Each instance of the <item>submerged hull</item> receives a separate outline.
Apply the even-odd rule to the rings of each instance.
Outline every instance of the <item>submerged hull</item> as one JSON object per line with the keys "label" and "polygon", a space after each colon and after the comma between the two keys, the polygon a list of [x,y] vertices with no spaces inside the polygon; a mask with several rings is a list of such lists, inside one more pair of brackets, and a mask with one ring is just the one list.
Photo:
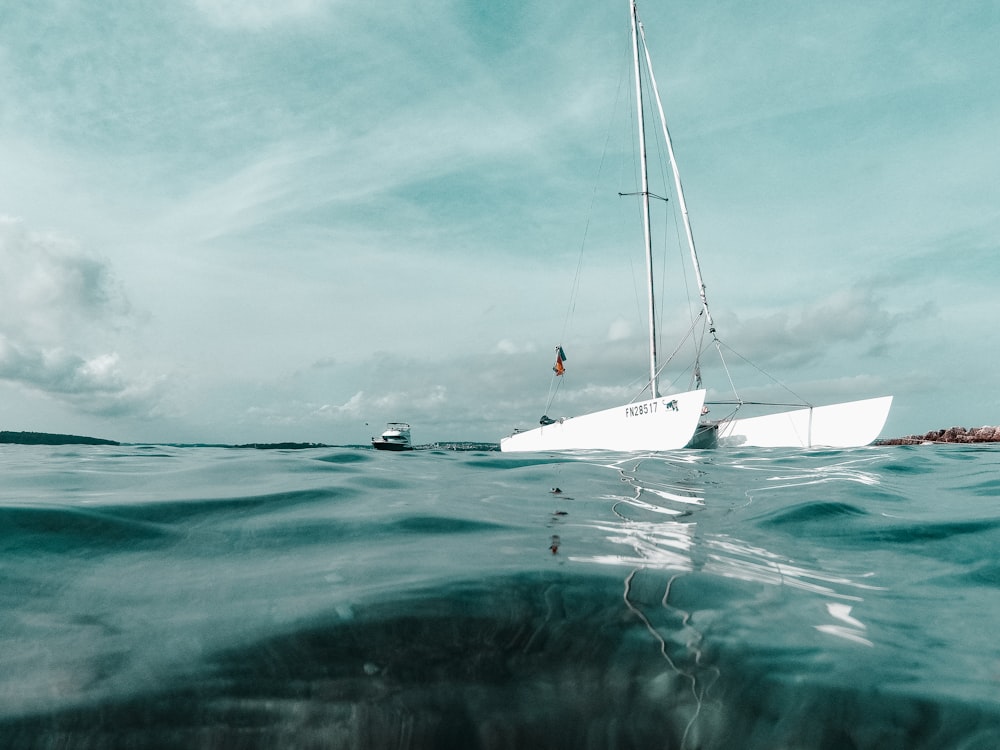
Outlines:
{"label": "submerged hull", "polygon": [[892,401],[892,395],[818,407],[806,408],[757,417],[727,420],[717,424],[716,440],[719,447],[828,447],[841,448],[865,446],[873,442],[883,429]]}
{"label": "submerged hull", "polygon": [[705,399],[705,390],[697,390],[620,406],[576,417],[562,419],[551,424],[522,432],[516,432],[500,441],[501,452],[527,452],[579,450],[646,451],[673,450],[685,447],[691,439],[698,425]]}

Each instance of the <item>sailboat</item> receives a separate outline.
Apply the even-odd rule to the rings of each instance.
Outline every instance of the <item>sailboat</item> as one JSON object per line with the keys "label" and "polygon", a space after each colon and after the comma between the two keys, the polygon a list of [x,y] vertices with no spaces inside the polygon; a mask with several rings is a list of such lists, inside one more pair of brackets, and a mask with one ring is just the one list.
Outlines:
{"label": "sailboat", "polygon": [[[645,250],[648,321],[649,378],[640,395],[649,394],[649,398],[579,416],[554,419],[543,416],[538,427],[514,433],[501,439],[500,448],[504,452],[577,450],[650,451],[729,446],[752,447],[856,447],[869,444],[878,437],[888,416],[892,395],[821,406],[804,403],[800,405],[749,403],[740,398],[712,403],[734,407],[722,419],[711,419],[701,378],[700,347],[692,367],[695,390],[661,396],[658,389],[661,366],[657,351],[656,314],[649,198],[654,197],[649,188],[644,105],[643,69],[657,113],[699,297],[699,317],[710,335],[725,367],[721,343],[710,310],[675,156],[635,0],[629,0],[640,166],[642,212]],[[782,409],[774,413],[745,417],[741,416],[745,407],[768,406]],[[561,346],[557,348],[556,377],[563,376],[565,355]]]}

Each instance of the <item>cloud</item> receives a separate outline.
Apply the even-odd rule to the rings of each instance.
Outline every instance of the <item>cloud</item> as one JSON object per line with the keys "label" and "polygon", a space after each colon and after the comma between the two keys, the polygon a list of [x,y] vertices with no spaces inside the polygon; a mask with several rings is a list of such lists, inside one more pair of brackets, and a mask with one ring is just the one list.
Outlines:
{"label": "cloud", "polygon": [[154,413],[158,386],[157,381],[130,380],[120,368],[118,355],[112,352],[97,355],[89,359],[60,349],[48,350],[27,348],[0,335],[0,379],[14,382],[45,393],[70,405],[80,412],[100,416],[144,415]]}
{"label": "cloud", "polygon": [[97,322],[111,323],[128,313],[129,306],[108,265],[102,260],[82,251],[72,243],[52,235],[29,233],[19,220],[0,216],[0,265],[5,271],[0,277],[0,331],[12,338],[48,343],[61,343],[63,339]]}
{"label": "cloud", "polygon": [[494,348],[494,353],[505,355],[513,355],[527,353],[533,353],[538,348],[531,342],[518,344],[506,338],[499,341]]}
{"label": "cloud", "polygon": [[624,341],[629,339],[633,336],[632,324],[622,318],[617,318],[610,326],[608,331],[607,340],[612,342],[619,341]]}
{"label": "cloud", "polygon": [[282,23],[301,23],[325,11],[332,4],[332,0],[287,0],[277,3],[267,0],[194,0],[194,5],[212,24],[223,28],[244,29],[254,31],[260,31]]}
{"label": "cloud", "polygon": [[304,422],[317,417],[335,422],[344,421],[356,421],[363,416],[371,414],[389,414],[405,412],[410,413],[431,414],[449,402],[447,386],[441,384],[436,384],[428,388],[391,390],[375,397],[360,390],[343,404],[326,404],[308,409],[297,421]]}
{"label": "cloud", "polygon": [[0,266],[5,269],[0,279],[0,379],[45,393],[85,413],[108,416],[150,412],[158,384],[155,379],[129,377],[124,370],[118,353],[107,348],[116,331],[129,322],[131,309],[107,262],[54,235],[31,233],[18,220],[0,216]]}
{"label": "cloud", "polygon": [[815,362],[835,347],[846,346],[873,353],[884,352],[892,332],[904,316],[888,311],[873,289],[863,287],[834,291],[811,306],[771,313],[763,313],[742,321],[736,318],[728,333],[719,334],[744,356],[758,363],[793,368]]}
{"label": "cloud", "polygon": [[338,420],[345,416],[355,419],[363,414],[365,395],[363,391],[359,391],[343,404],[338,405],[334,404],[324,404],[312,410],[312,416],[317,416],[326,419]]}
{"label": "cloud", "polygon": [[245,411],[244,420],[245,424],[289,428],[289,435],[301,435],[303,430],[323,432],[331,429],[342,435],[351,433],[345,431],[370,421],[377,425],[380,420],[407,419],[417,421],[424,425],[440,421],[442,413],[453,413],[457,408],[455,399],[450,397],[448,386],[442,383],[425,386],[401,387],[396,383],[377,395],[358,390],[342,403],[320,403],[297,400],[284,400],[280,394],[272,391],[273,400],[270,404],[253,406]]}

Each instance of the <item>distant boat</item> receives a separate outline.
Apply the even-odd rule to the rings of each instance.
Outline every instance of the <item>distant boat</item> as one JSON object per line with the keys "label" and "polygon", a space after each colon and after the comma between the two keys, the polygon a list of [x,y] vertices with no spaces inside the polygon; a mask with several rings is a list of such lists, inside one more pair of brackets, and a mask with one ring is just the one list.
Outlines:
{"label": "distant boat", "polygon": [[375,449],[380,450],[397,451],[412,450],[411,435],[411,429],[409,424],[398,422],[389,422],[380,436],[372,438],[372,444]]}
{"label": "distant boat", "polygon": [[[664,146],[698,290],[700,311],[695,322],[709,333],[722,359],[722,349],[709,308],[677,165],[635,0],[629,0],[640,164],[641,189],[633,194],[641,198],[645,247],[648,326],[649,379],[633,402],[574,417],[551,418],[543,415],[537,428],[515,432],[499,441],[502,452],[595,449],[629,451],[668,450],[692,447],[738,446],[745,447],[851,447],[867,445],[877,438],[887,418],[893,397],[889,396],[815,407],[811,404],[767,404],[745,401],[737,395],[733,400],[711,402],[732,407],[722,419],[707,419],[706,390],[702,388],[700,343],[690,366],[695,390],[661,395],[657,387],[661,368],[657,355],[656,316],[650,213],[650,199],[666,200],[649,191],[645,122],[644,86],[650,90],[661,128]],[[565,371],[566,355],[561,345],[556,347],[555,378],[560,378]],[[776,413],[744,417],[743,408],[752,406],[784,409]]]}

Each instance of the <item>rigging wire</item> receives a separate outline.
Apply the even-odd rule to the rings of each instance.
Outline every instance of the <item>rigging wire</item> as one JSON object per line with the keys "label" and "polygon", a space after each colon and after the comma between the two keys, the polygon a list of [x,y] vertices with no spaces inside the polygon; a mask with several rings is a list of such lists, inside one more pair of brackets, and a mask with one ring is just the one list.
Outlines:
{"label": "rigging wire", "polygon": [[[808,401],[785,384],[758,365],[716,338],[715,340],[717,345],[720,349],[720,358],[721,356],[721,348],[724,347],[736,357],[759,372],[770,380],[775,384],[799,400],[798,404],[770,404],[777,406],[799,405],[813,407],[813,404]],[[758,402],[742,402],[742,399],[739,403],[760,403]],[[728,366],[726,369],[728,375]],[[721,403],[729,403],[727,402],[718,402]]]}
{"label": "rigging wire", "polygon": [[[621,105],[622,91],[630,92],[630,87],[624,84],[628,68],[622,67],[619,71],[619,77],[614,105],[611,110],[602,152],[594,182],[579,249],[577,263],[570,291],[570,295],[559,341],[559,347],[567,340],[572,320],[575,314],[583,272],[584,258],[595,207],[599,193],[599,187],[601,183],[601,176],[605,173],[612,137],[618,130],[613,125]],[[550,380],[549,391],[542,414],[547,414],[566,376],[553,374]]]}
{"label": "rigging wire", "polygon": [[[705,301],[703,286],[698,292],[699,299],[695,305],[681,232],[681,220],[678,214],[683,208],[683,197],[675,194],[671,175],[667,174],[669,146],[665,141],[670,136],[656,128],[651,128],[656,152],[662,156],[652,160],[667,197],[656,195],[651,185],[646,188],[648,197],[665,202],[662,230],[657,230],[660,253],[660,290],[665,289],[668,275],[666,259],[669,245],[674,241],[680,256],[680,279],[690,324],[671,354],[658,364],[654,377],[658,378],[666,366],[672,363],[689,341],[694,353],[693,362],[669,383],[670,388],[687,372],[694,387],[702,387],[701,366],[707,343],[706,336],[710,333],[722,367],[735,398],[731,401],[712,401],[707,403],[737,405],[730,416],[746,405],[763,403],[744,401],[737,391],[724,349],[765,376],[798,400],[799,404],[771,404],[777,406],[812,405],[797,393],[759,366],[722,342],[718,337]],[[614,105],[587,214],[560,343],[566,339],[579,295],[585,252],[598,195],[601,175],[605,173],[612,138],[615,133],[635,133],[636,127],[620,130],[610,127],[618,115],[624,97],[631,106],[625,107],[629,120],[635,125],[636,114],[633,88],[623,82],[630,66],[619,69],[619,81]],[[633,184],[639,184],[638,161],[635,157],[633,140],[632,147],[619,149],[623,156],[619,166],[619,185],[625,185],[625,174],[631,163]],[[544,412],[549,410],[566,376],[553,375]],[[648,51],[640,63],[641,73],[646,79],[648,88],[657,91],[649,68]],[[659,304],[657,312],[657,346],[664,337],[665,305]],[[629,254],[638,315],[642,319],[642,305],[636,280],[636,268]],[[653,103],[648,101],[651,119],[662,118],[662,109],[656,92],[658,115],[653,109]],[[631,401],[637,400],[650,389],[652,378],[648,378],[644,387]],[[668,241],[670,234],[671,215],[673,219],[673,239]],[[619,192],[619,196],[633,196],[642,194]],[[635,204],[641,215],[641,202],[636,200]],[[630,151],[634,158],[624,157]],[[645,38],[643,33],[642,45],[645,49]]]}
{"label": "rigging wire", "polygon": [[[672,387],[684,373],[688,373],[696,387],[701,387],[701,361],[706,345],[706,336],[709,332],[702,298],[694,305],[690,279],[681,236],[681,222],[678,217],[679,203],[668,198],[675,197],[670,176],[665,172],[669,161],[663,157],[653,160],[667,196],[657,195],[647,186],[648,197],[665,202],[662,231],[656,232],[660,237],[660,289],[666,288],[667,272],[666,256],[672,215],[674,240],[681,256],[679,266],[690,325],[671,354],[658,364],[657,376],[671,363],[690,339],[694,351],[694,362],[670,382]],[[628,65],[619,68],[617,91],[589,204],[560,341],[560,347],[569,334],[579,295],[584,263],[584,257],[600,189],[601,175],[606,173],[612,138],[617,133],[635,132],[635,128],[617,129],[612,127],[624,97],[629,120],[634,124],[636,115],[632,87],[623,81],[630,73]],[[713,404],[737,404],[737,412],[740,406],[758,402],[746,402],[739,396],[723,348],[752,367],[799,400],[801,405],[812,405],[779,380],[720,340],[712,327],[711,334],[721,365],[735,397],[735,401],[712,401]],[[633,185],[639,182],[633,142],[633,148],[621,148],[619,153],[633,152],[633,159],[623,158],[619,164],[619,185],[625,184],[624,176],[630,163]],[[552,375],[544,412],[548,412],[567,375]],[[660,129],[652,128],[656,152],[662,154],[668,152]],[[658,305],[658,340],[664,338],[665,305]],[[637,316],[642,319],[642,306],[637,283],[632,283],[636,294]],[[651,88],[647,61],[643,58],[641,68]],[[632,400],[636,400],[649,390],[651,381],[647,377],[645,386]],[[631,254],[629,260],[633,281],[637,275]],[[636,192],[618,192],[621,197],[640,195]],[[700,332],[696,332],[699,323],[703,323]],[[642,202],[635,202],[638,211]],[[650,112],[654,120],[657,116],[655,112]],[[623,135],[622,141],[631,140]]]}
{"label": "rigging wire", "polygon": [[[630,50],[627,65],[623,70],[620,85],[626,93],[626,105],[627,127],[621,130],[619,175],[617,185],[622,185],[642,186],[642,179],[640,161],[637,155],[637,149],[642,147],[634,141],[639,128],[638,123],[634,88],[631,84],[632,67],[633,63]],[[633,254],[627,253],[635,305],[635,317],[641,327],[648,326],[649,322],[645,315],[645,269],[641,270],[643,282],[640,283]],[[625,220],[624,208],[618,213],[622,237],[629,237],[635,225],[642,226],[643,219],[642,200],[629,202],[635,211],[634,219]],[[618,197],[642,197],[642,190],[618,191]],[[643,392],[648,388],[650,381],[647,379]],[[625,175],[630,172],[627,181]]]}
{"label": "rigging wire", "polygon": [[565,376],[559,376],[553,375],[550,379],[549,393],[546,400],[546,404],[542,414],[546,416],[562,384],[562,381]]}
{"label": "rigging wire", "polygon": [[[684,241],[681,235],[681,221],[678,216],[679,198],[675,201],[650,193],[650,196],[663,200],[666,204],[663,215],[660,282],[660,290],[667,289],[668,265],[666,261],[668,248],[673,244],[679,256],[677,267],[680,271],[678,286],[683,287],[683,296],[691,330],[704,312],[700,297],[696,303],[692,292]],[[656,165],[660,180],[668,196],[676,198],[672,177],[666,170],[670,160],[664,155],[669,152],[662,131],[653,127],[652,132],[655,151],[660,156],[650,161]],[[705,328],[700,337],[692,337],[694,361],[691,382],[696,387],[701,387],[701,360],[705,344]],[[658,337],[662,342],[666,329],[663,323],[667,306],[661,303],[658,307]],[[641,68],[650,91],[654,88],[648,65],[648,58],[643,57]],[[657,369],[658,373],[663,370],[664,365],[676,356],[680,347],[691,334],[690,329],[673,353]],[[653,108],[653,102],[648,102],[651,119],[658,119],[658,114]],[[671,215],[673,219],[673,238],[670,238]]]}

